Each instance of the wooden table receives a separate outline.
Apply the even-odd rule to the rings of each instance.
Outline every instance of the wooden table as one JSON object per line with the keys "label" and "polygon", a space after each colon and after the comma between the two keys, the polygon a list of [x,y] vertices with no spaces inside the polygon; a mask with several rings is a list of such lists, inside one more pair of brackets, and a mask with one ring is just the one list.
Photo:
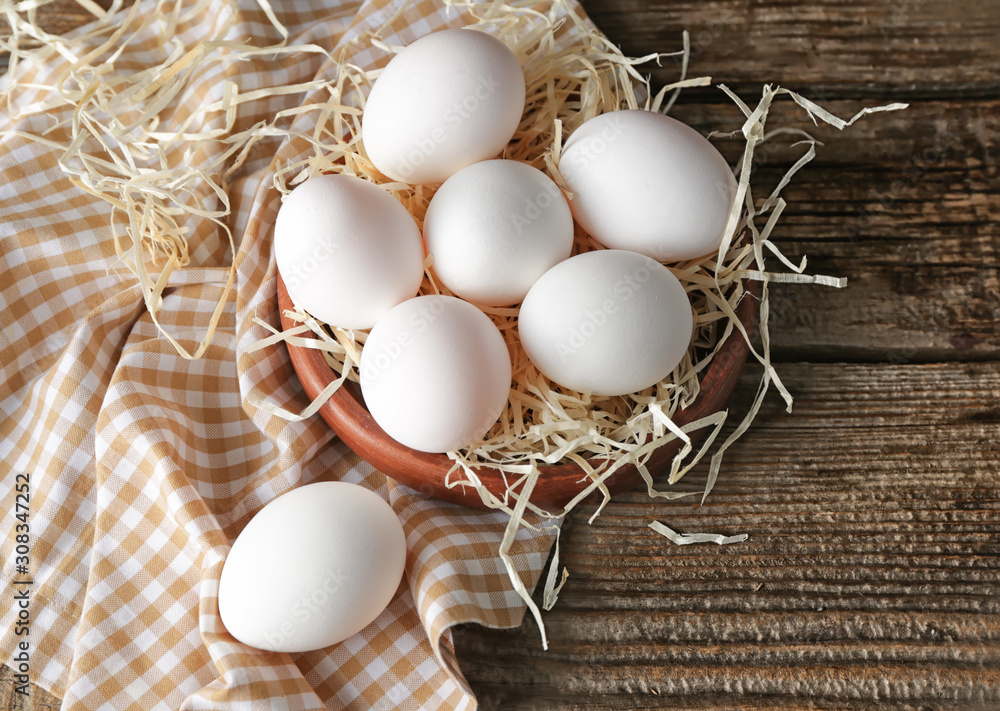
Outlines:
{"label": "wooden table", "polygon": [[[583,4],[597,24],[630,55],[678,49],[682,28],[691,31],[693,74],[709,74],[751,102],[764,82],[789,86],[847,118],[862,106],[907,100],[909,110],[866,118],[844,132],[810,126],[791,107],[775,113],[783,124],[808,127],[827,145],[785,193],[789,205],[774,238],[789,256],[808,254],[810,271],[848,277],[849,287],[773,286],[771,326],[777,370],[797,400],[789,415],[777,395],[769,398],[753,428],[728,452],[719,483],[705,504],[652,502],[641,491],[621,496],[590,526],[585,506],[566,525],[561,554],[572,574],[554,610],[545,615],[552,648],[543,653],[533,621],[514,631],[456,630],[454,646],[484,709],[833,709],[1000,709],[1000,331],[1000,78],[1000,5],[992,0],[939,0],[786,2],[589,0]],[[737,109],[715,88],[687,91],[672,114],[704,131],[739,126]],[[655,519],[683,532],[749,533],[749,541],[735,546],[675,546],[646,528]],[[771,185],[798,154],[781,148],[757,165],[757,185]],[[733,421],[751,402],[761,370],[750,366],[733,403]],[[48,13],[50,29],[66,28],[84,16],[67,0]],[[674,79],[677,69],[669,59],[652,74],[659,84]],[[679,485],[700,490],[706,474],[703,466]],[[738,145],[720,143],[728,158],[736,159]]]}

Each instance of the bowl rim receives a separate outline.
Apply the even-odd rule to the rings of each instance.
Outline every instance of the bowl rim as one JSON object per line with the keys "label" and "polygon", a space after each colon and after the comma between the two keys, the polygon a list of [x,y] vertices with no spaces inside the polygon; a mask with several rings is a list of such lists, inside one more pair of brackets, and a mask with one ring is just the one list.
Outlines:
{"label": "bowl rim", "polygon": [[[473,508],[487,509],[477,490],[468,486],[445,487],[444,477],[454,464],[446,455],[421,452],[396,442],[379,427],[364,405],[356,383],[346,381],[319,409],[319,413],[342,441],[359,456],[387,476],[428,496]],[[738,381],[750,351],[749,342],[734,327],[701,377],[699,394],[691,405],[676,412],[671,420],[680,427],[723,409]],[[531,497],[532,504],[556,513],[583,490],[590,481],[578,465],[571,462],[542,466]],[[317,349],[286,343],[293,367],[308,397],[313,400],[338,377]],[[750,338],[754,338],[759,321],[759,283],[744,279],[744,294],[734,311]],[[632,489],[644,480],[635,465],[623,466],[604,481],[612,495]],[[675,439],[654,450],[645,466],[654,475],[663,471],[680,449],[681,442]],[[501,472],[489,467],[481,467],[475,470],[485,487],[502,501],[508,487]],[[297,325],[284,313],[294,306],[280,273],[276,270],[278,306],[282,329],[287,330]],[[703,428],[689,433],[693,440],[705,433]],[[596,466],[602,460],[592,459]]]}

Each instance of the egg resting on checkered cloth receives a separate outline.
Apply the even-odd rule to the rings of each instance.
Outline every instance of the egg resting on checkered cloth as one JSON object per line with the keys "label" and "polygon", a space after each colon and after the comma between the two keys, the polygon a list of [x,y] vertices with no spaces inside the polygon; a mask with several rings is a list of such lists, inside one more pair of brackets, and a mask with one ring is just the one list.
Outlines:
{"label": "egg resting on checkered cloth", "polygon": [[[300,159],[311,147],[284,138],[259,142],[229,179],[230,227],[236,243],[234,258],[224,230],[209,218],[188,216],[189,265],[171,274],[157,320],[190,353],[196,349],[219,300],[224,304],[213,340],[199,359],[185,359],[162,334],[146,309],[141,284],[116,253],[114,233],[128,229],[122,212],[73,185],[59,164],[61,130],[44,134],[53,123],[72,114],[73,106],[46,106],[47,87],[66,78],[69,56],[52,51],[44,62],[21,61],[3,81],[18,83],[0,117],[0,308],[0,467],[3,501],[2,583],[5,591],[14,577],[14,476],[23,472],[31,478],[31,680],[64,699],[63,709],[232,709],[265,706],[295,709],[473,709],[476,703],[454,657],[449,627],[471,621],[494,627],[516,626],[526,612],[497,554],[507,515],[473,511],[436,501],[387,479],[348,451],[318,417],[291,423],[256,405],[262,401],[297,410],[307,405],[284,348],[242,352],[268,334],[253,318],[277,325],[276,273],[269,240],[280,197],[272,182],[276,166]],[[235,642],[219,621],[216,592],[224,559],[237,533],[264,504],[297,485],[329,479],[360,483],[389,500],[408,534],[407,577],[386,611],[363,632],[332,648],[296,655],[262,653]],[[233,82],[242,96],[266,87],[295,87],[333,78],[334,64],[323,53],[262,55],[234,62],[221,45],[203,50],[214,54],[159,113],[161,130],[203,131],[227,126],[241,131],[284,110],[324,102],[330,95],[320,86],[238,103],[232,116],[210,109]],[[265,7],[244,0],[196,4],[171,19],[153,1],[139,0],[133,18],[159,15],[177,23],[170,38],[159,38],[155,26],[124,46],[109,74],[138,72],[217,39],[272,45],[282,40]],[[327,1],[274,7],[291,44],[313,44],[332,52],[360,34],[382,26],[397,10],[392,3]],[[403,46],[430,31],[469,23],[458,10],[418,1],[394,19],[383,41]],[[538,581],[553,533],[520,529],[512,558],[529,590]],[[15,608],[4,606],[0,619],[3,661],[10,664],[19,639],[13,635]],[[385,65],[389,54],[361,43],[351,61],[365,69]],[[291,128],[310,131],[316,115],[308,110],[293,116]],[[199,154],[166,156],[197,166]],[[224,150],[220,142],[207,142],[199,150]],[[226,284],[234,261],[235,281],[227,295]]]}

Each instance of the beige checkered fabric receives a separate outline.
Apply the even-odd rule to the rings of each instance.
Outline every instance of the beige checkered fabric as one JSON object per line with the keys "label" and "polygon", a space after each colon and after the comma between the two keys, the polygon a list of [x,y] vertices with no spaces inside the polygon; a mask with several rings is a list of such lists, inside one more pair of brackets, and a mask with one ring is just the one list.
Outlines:
{"label": "beige checkered fabric", "polygon": [[[238,276],[212,344],[201,359],[187,360],[162,336],[145,308],[139,284],[116,255],[112,235],[127,228],[121,213],[70,183],[59,164],[60,150],[27,137],[66,138],[48,130],[71,106],[24,114],[64,74],[71,57],[53,52],[45,61],[23,61],[4,80],[10,102],[0,114],[0,489],[2,499],[0,655],[10,665],[18,641],[9,591],[16,578],[14,479],[19,473],[30,477],[31,680],[65,699],[65,709],[469,709],[477,705],[453,655],[449,627],[469,621],[500,627],[518,624],[525,613],[497,554],[506,518],[437,502],[388,480],[345,449],[318,417],[291,424],[258,405],[264,401],[296,411],[307,404],[283,346],[249,354],[245,349],[267,334],[254,318],[278,325],[271,227],[279,200],[272,179],[276,167],[301,156],[302,145],[262,141],[230,184],[230,225],[239,243],[233,256],[222,230],[208,220],[191,221],[191,265],[173,275],[158,316],[163,327],[189,350],[200,342],[234,259]],[[264,504],[297,485],[331,479],[360,483],[387,497],[404,525],[409,550],[406,579],[389,608],[365,630],[333,648],[296,655],[259,652],[229,637],[219,619],[216,593],[222,565],[237,534]],[[236,82],[241,95],[260,87],[285,86],[330,76],[323,54],[266,56],[230,63],[220,45],[217,60],[199,73],[159,113],[164,127],[196,115],[191,131],[219,124],[220,114],[203,110],[220,98],[226,81]],[[280,39],[260,4],[231,0],[184,8],[169,42],[151,32],[122,46],[110,72],[135,72],[213,39],[258,38],[262,46]],[[291,43],[312,43],[333,51],[367,28],[379,26],[398,9],[390,3],[320,1],[273,3]],[[400,14],[385,42],[400,45],[441,27],[465,24],[460,12],[422,1]],[[537,584],[552,536],[522,529],[512,554],[529,588]],[[239,104],[234,131],[323,96],[319,88],[313,95],[294,93]],[[367,68],[387,61],[384,52],[358,45],[354,63]],[[306,112],[294,119],[304,131],[316,120]],[[140,0],[140,13],[155,12],[154,5]]]}

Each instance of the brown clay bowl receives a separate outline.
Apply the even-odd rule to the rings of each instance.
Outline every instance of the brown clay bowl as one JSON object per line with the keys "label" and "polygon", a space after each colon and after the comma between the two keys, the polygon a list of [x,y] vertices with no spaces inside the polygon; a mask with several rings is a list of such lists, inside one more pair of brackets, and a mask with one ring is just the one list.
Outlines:
{"label": "brown clay bowl", "polygon": [[[432,497],[476,508],[485,508],[476,490],[470,487],[446,488],[444,478],[454,463],[444,455],[426,453],[411,449],[395,441],[382,430],[365,407],[360,390],[356,383],[347,382],[318,410],[322,417],[348,446],[362,458],[393,479]],[[673,421],[682,426],[723,409],[737,382],[749,353],[747,343],[735,330],[717,353],[702,377],[700,394],[689,407],[676,413]],[[577,464],[544,465],[531,496],[532,503],[552,512],[558,512],[586,487],[588,481]],[[337,377],[318,350],[286,344],[295,370],[308,396],[314,398]],[[755,333],[758,319],[757,284],[753,281],[746,286],[750,293],[737,307],[736,312],[748,333]],[[627,464],[604,481],[612,494],[632,489],[643,481],[635,466]],[[682,446],[679,440],[673,440],[654,450],[646,466],[654,475],[666,469]],[[502,498],[507,487],[499,472],[485,467],[476,471],[482,482],[496,496]],[[285,310],[294,307],[279,274],[278,281],[278,297],[282,327],[287,329],[296,325],[285,316]]]}

